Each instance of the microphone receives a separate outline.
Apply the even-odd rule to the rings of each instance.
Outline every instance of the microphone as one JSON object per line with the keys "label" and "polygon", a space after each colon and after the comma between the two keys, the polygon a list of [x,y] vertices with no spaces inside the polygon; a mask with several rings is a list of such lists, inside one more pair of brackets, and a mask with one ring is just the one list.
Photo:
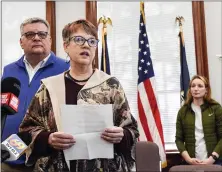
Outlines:
{"label": "microphone", "polygon": [[30,133],[26,132],[21,132],[17,134],[13,134],[4,141],[1,144],[1,162],[8,161],[14,161],[16,160],[24,153],[28,146],[31,142],[32,138]]}
{"label": "microphone", "polygon": [[3,133],[3,131],[7,115],[12,115],[18,112],[18,109],[19,101],[18,97],[20,93],[20,88],[21,84],[19,80],[13,77],[8,77],[4,79],[3,79],[1,83],[1,125],[2,129],[1,133]]}

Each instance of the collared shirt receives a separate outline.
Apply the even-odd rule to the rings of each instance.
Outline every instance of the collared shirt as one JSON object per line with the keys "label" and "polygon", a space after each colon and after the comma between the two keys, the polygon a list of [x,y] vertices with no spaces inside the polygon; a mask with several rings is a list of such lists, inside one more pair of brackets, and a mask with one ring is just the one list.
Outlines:
{"label": "collared shirt", "polygon": [[31,64],[27,61],[26,56],[24,56],[24,60],[23,60],[25,64],[27,72],[28,72],[29,78],[29,83],[31,82],[34,76],[39,69],[44,66],[47,61],[49,58],[51,54],[48,55],[48,56],[41,61],[33,68]]}
{"label": "collared shirt", "polygon": [[202,114],[200,106],[196,106],[193,102],[191,105],[191,106],[193,110],[195,113],[195,138],[196,142],[195,143],[195,157],[200,160],[204,160],[207,159],[207,150],[205,141],[204,136],[202,120]]}

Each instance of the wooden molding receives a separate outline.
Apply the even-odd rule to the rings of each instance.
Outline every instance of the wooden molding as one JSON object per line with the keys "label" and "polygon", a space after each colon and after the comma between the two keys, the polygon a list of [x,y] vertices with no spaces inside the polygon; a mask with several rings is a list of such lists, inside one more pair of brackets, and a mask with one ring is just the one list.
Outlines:
{"label": "wooden molding", "polygon": [[192,1],[193,22],[194,28],[195,45],[196,59],[197,74],[202,75],[208,78],[209,79],[208,61],[207,48],[206,32],[205,21],[204,2],[202,1]]}
{"label": "wooden molding", "polygon": [[97,26],[97,2],[95,1],[86,1],[86,19],[90,21],[90,22],[96,26]]}
{"label": "wooden molding", "polygon": [[56,16],[55,1],[46,1],[46,20],[49,22],[50,26],[50,34],[52,41],[51,49],[56,55]]}
{"label": "wooden molding", "polygon": [[[96,26],[98,29],[97,22],[97,1],[86,1],[86,19]],[[94,68],[98,68],[99,67],[98,62],[99,61],[98,58],[98,49],[97,47],[95,58]]]}

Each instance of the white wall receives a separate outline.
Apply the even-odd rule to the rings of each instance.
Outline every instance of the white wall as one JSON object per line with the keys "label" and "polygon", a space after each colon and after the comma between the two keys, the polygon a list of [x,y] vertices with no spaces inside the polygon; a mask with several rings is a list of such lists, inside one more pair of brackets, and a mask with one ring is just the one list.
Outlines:
{"label": "white wall", "polygon": [[208,59],[209,69],[209,73],[210,81],[212,89],[212,97],[218,101],[218,102],[222,103],[222,58],[216,57],[216,55],[222,55],[222,33],[221,35],[222,29],[222,14],[221,10],[222,6],[222,2],[204,2],[205,8],[205,17],[206,27],[207,43]]}
{"label": "white wall", "polygon": [[62,2],[56,2],[56,55],[63,58],[66,58],[67,55],[66,54],[64,51],[63,47],[62,34],[62,30],[66,24],[67,24],[81,18],[81,19],[85,19],[85,1],[79,2],[64,2],[60,1]]}

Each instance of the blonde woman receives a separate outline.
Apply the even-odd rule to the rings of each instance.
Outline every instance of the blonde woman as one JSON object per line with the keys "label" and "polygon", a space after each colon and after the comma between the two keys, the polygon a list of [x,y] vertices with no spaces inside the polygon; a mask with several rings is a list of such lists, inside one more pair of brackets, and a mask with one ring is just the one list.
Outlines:
{"label": "blonde woman", "polygon": [[178,113],[176,125],[176,143],[177,147],[187,164],[193,164],[191,165],[200,164],[222,164],[222,109],[221,105],[211,98],[211,90],[209,82],[204,76],[196,75],[191,79],[187,95],[187,99],[185,103],[181,108]]}

